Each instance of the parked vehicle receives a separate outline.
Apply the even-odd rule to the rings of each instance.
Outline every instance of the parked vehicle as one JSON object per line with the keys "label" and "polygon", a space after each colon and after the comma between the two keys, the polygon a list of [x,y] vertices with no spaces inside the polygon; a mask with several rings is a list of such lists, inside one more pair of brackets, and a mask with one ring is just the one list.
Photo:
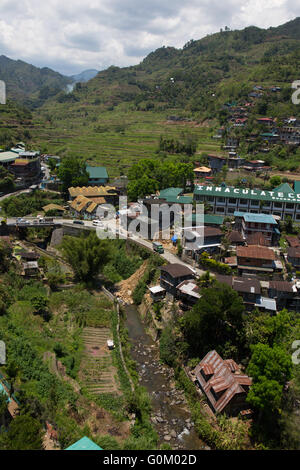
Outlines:
{"label": "parked vehicle", "polygon": [[158,242],[153,242],[153,251],[157,252],[161,254],[165,253],[164,252],[164,249],[162,244]]}
{"label": "parked vehicle", "polygon": [[84,222],[80,220],[73,220],[73,224],[85,225],[84,224]]}
{"label": "parked vehicle", "polygon": [[92,224],[93,226],[97,226],[103,228],[104,226],[103,222],[99,220],[93,220]]}

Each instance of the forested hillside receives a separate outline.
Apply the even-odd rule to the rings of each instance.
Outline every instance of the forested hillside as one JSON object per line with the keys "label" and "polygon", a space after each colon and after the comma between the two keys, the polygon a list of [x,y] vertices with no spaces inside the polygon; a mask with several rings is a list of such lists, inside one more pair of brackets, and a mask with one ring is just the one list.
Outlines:
{"label": "forested hillside", "polygon": [[8,98],[13,99],[26,105],[31,107],[40,105],[47,99],[67,87],[65,86],[73,81],[69,78],[64,76],[46,67],[42,68],[38,68],[23,61],[19,60],[13,60],[1,54],[0,59],[0,79],[5,81],[6,85],[7,93]]}

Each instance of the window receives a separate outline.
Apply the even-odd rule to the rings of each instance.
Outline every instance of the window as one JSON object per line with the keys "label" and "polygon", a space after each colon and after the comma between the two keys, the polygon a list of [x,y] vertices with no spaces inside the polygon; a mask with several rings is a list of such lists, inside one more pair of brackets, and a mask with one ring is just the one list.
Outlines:
{"label": "window", "polygon": [[250,204],[252,206],[256,206],[254,207],[259,206],[259,201],[253,200],[252,200]]}
{"label": "window", "polygon": [[217,207],[216,210],[218,212],[224,213],[224,208],[222,207]]}
{"label": "window", "polygon": [[218,197],[217,200],[217,202],[224,203],[225,202],[225,198],[223,197]]}
{"label": "window", "polygon": [[237,202],[237,200],[233,198],[229,198],[229,204],[236,204]]}
{"label": "window", "polygon": [[207,201],[214,202],[215,198],[212,196],[207,196]]}
{"label": "window", "polygon": [[249,202],[245,199],[240,199],[239,202],[239,204],[243,205],[247,205],[248,203]]}
{"label": "window", "polygon": [[268,209],[271,205],[271,203],[267,201],[266,201],[263,203],[264,207],[268,207]]}
{"label": "window", "polygon": [[286,203],[286,209],[294,209],[295,205],[291,203]]}
{"label": "window", "polygon": [[282,208],[282,203],[278,202],[275,202],[274,205],[275,208]]}
{"label": "window", "polygon": [[300,220],[300,214],[296,214],[296,220]]}
{"label": "window", "polygon": [[233,214],[235,211],[235,209],[233,208],[228,208],[228,212],[229,214]]}

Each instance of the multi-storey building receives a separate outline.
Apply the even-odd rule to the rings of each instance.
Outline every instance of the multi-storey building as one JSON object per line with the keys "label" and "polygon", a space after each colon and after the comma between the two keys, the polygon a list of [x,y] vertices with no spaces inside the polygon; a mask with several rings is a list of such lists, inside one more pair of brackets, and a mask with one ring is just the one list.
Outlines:
{"label": "multi-storey building", "polygon": [[300,192],[297,185],[298,192],[296,192],[286,183],[270,191],[257,189],[241,188],[227,186],[223,184],[219,186],[205,185],[197,185],[194,191],[194,200],[199,203],[206,202],[211,206],[214,213],[216,214],[233,216],[235,211],[245,212],[270,214],[284,219],[289,216],[296,222],[300,223]]}

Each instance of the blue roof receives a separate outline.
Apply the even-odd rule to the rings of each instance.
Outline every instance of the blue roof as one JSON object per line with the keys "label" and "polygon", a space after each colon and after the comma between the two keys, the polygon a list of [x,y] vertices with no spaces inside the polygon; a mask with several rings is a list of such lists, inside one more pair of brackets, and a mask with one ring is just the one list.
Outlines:
{"label": "blue roof", "polygon": [[104,450],[96,444],[91,440],[87,437],[85,436],[64,450]]}
{"label": "blue roof", "polygon": [[260,213],[261,214],[250,213],[246,213],[235,211],[234,214],[235,217],[242,217],[247,222],[266,223],[270,224],[277,225],[277,223],[272,215]]}

